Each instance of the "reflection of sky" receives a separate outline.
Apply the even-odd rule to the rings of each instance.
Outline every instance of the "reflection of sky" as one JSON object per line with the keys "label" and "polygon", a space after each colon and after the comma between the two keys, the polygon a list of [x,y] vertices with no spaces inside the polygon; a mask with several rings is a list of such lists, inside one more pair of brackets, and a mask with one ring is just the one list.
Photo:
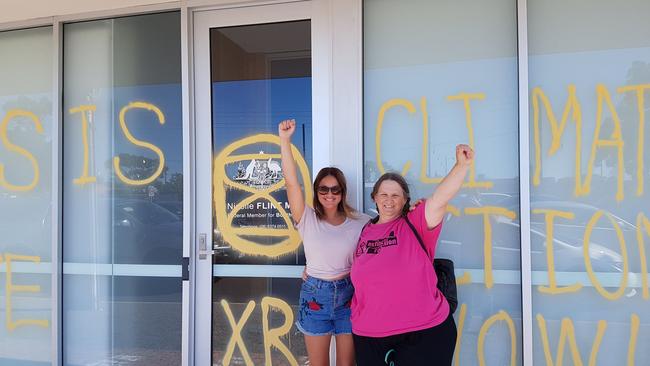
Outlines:
{"label": "reflection of sky", "polygon": [[160,84],[158,85],[147,85],[127,87],[118,87],[114,89],[115,122],[114,120],[115,148],[116,153],[126,153],[144,156],[150,158],[157,158],[154,152],[146,148],[141,148],[128,141],[121,130],[118,119],[120,110],[131,102],[140,101],[155,105],[161,110],[165,117],[165,122],[162,126],[153,112],[142,110],[131,110],[126,115],[126,123],[129,130],[136,139],[149,142],[159,147],[165,155],[165,163],[169,170],[167,174],[182,173],[183,152],[182,127],[181,84]]}
{"label": "reflection of sky", "polygon": [[[294,78],[221,82],[215,82],[212,87],[213,145],[213,149],[216,153],[235,141],[253,135],[263,133],[277,135],[277,126],[280,121],[291,118],[297,119],[298,128],[293,137],[292,142],[302,153],[309,166],[311,166],[312,149],[311,128],[312,117],[311,112],[311,77]],[[249,149],[241,148],[237,153],[265,151],[271,153],[279,153],[279,146],[257,145]]]}
{"label": "reflection of sky", "polygon": [[383,103],[394,98],[405,98],[415,105],[417,111],[411,115],[402,107],[393,108],[385,114],[381,151],[383,159],[388,168],[400,170],[407,160],[412,160],[414,170],[419,171],[422,152],[421,134],[422,128],[422,110],[420,106],[421,97],[426,99],[429,128],[429,176],[442,176],[454,165],[455,144],[468,142],[465,113],[462,101],[447,101],[448,96],[463,93],[485,93],[485,100],[470,101],[477,156],[476,173],[492,179],[517,177],[517,144],[518,140],[517,99],[517,67],[515,58],[494,59],[367,70],[364,75],[364,122],[365,160],[375,162],[375,129],[379,111]]}

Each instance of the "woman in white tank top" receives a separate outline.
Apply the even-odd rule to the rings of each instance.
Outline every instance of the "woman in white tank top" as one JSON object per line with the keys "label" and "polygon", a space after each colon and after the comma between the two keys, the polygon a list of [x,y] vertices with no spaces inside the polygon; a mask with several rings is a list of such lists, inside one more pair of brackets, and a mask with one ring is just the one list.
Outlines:
{"label": "woman in white tank top", "polygon": [[301,287],[297,328],[303,333],[311,366],[329,366],[329,351],[332,334],[336,337],[336,366],[354,366],[354,347],[350,319],[350,303],[353,292],[349,274],[359,235],[369,217],[352,209],[346,201],[347,188],[344,175],[338,168],[328,167],[320,170],[314,181],[313,208],[305,204],[304,193],[298,180],[294,159],[291,150],[291,137],[295,131],[296,124],[295,120],[284,120],[278,126],[281,147],[282,167],[291,214],[303,241],[306,259],[306,278]]}

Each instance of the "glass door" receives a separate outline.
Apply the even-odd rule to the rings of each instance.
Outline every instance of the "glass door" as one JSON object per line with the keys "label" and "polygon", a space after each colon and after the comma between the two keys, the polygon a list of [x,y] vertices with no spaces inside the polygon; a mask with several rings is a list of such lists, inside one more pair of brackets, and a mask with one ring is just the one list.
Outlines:
{"label": "glass door", "polygon": [[197,226],[195,262],[196,268],[195,355],[196,365],[305,365],[308,361],[303,338],[294,325],[297,313],[301,275],[305,261],[300,238],[292,222],[281,170],[277,126],[283,119],[296,119],[299,129],[293,141],[294,149],[305,191],[309,194],[314,156],[327,149],[327,144],[315,142],[312,91],[323,79],[314,76],[312,35],[311,4],[307,2],[199,12],[195,13],[194,30],[197,184]]}

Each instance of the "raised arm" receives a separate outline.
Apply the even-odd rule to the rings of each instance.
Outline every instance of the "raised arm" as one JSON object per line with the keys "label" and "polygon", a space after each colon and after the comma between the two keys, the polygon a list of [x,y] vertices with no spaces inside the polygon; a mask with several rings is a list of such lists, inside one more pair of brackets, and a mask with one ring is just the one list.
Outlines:
{"label": "raised arm", "polygon": [[278,128],[278,133],[280,138],[281,156],[281,165],[286,187],[288,200],[293,220],[296,222],[300,221],[304,212],[305,204],[303,192],[298,180],[296,169],[296,165],[293,156],[291,148],[291,137],[295,131],[296,123],[294,119],[280,121]]}
{"label": "raised arm", "polygon": [[438,225],[442,220],[445,214],[447,204],[457,193],[460,189],[463,183],[468,170],[474,157],[474,151],[467,145],[462,144],[456,146],[456,164],[438,186],[432,195],[427,199],[425,215],[428,227],[432,228]]}

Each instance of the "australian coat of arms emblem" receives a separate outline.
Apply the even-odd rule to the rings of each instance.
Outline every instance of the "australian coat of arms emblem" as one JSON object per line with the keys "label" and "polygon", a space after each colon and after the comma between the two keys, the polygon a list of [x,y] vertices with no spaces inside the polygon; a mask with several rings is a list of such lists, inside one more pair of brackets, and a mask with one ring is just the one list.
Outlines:
{"label": "australian coat of arms emblem", "polygon": [[[232,178],[234,180],[246,185],[256,188],[267,188],[283,179],[282,169],[280,163],[270,158],[266,160],[260,159],[253,159],[246,165],[240,161],[238,164],[236,173]],[[264,152],[260,150],[260,155],[264,155]]]}

